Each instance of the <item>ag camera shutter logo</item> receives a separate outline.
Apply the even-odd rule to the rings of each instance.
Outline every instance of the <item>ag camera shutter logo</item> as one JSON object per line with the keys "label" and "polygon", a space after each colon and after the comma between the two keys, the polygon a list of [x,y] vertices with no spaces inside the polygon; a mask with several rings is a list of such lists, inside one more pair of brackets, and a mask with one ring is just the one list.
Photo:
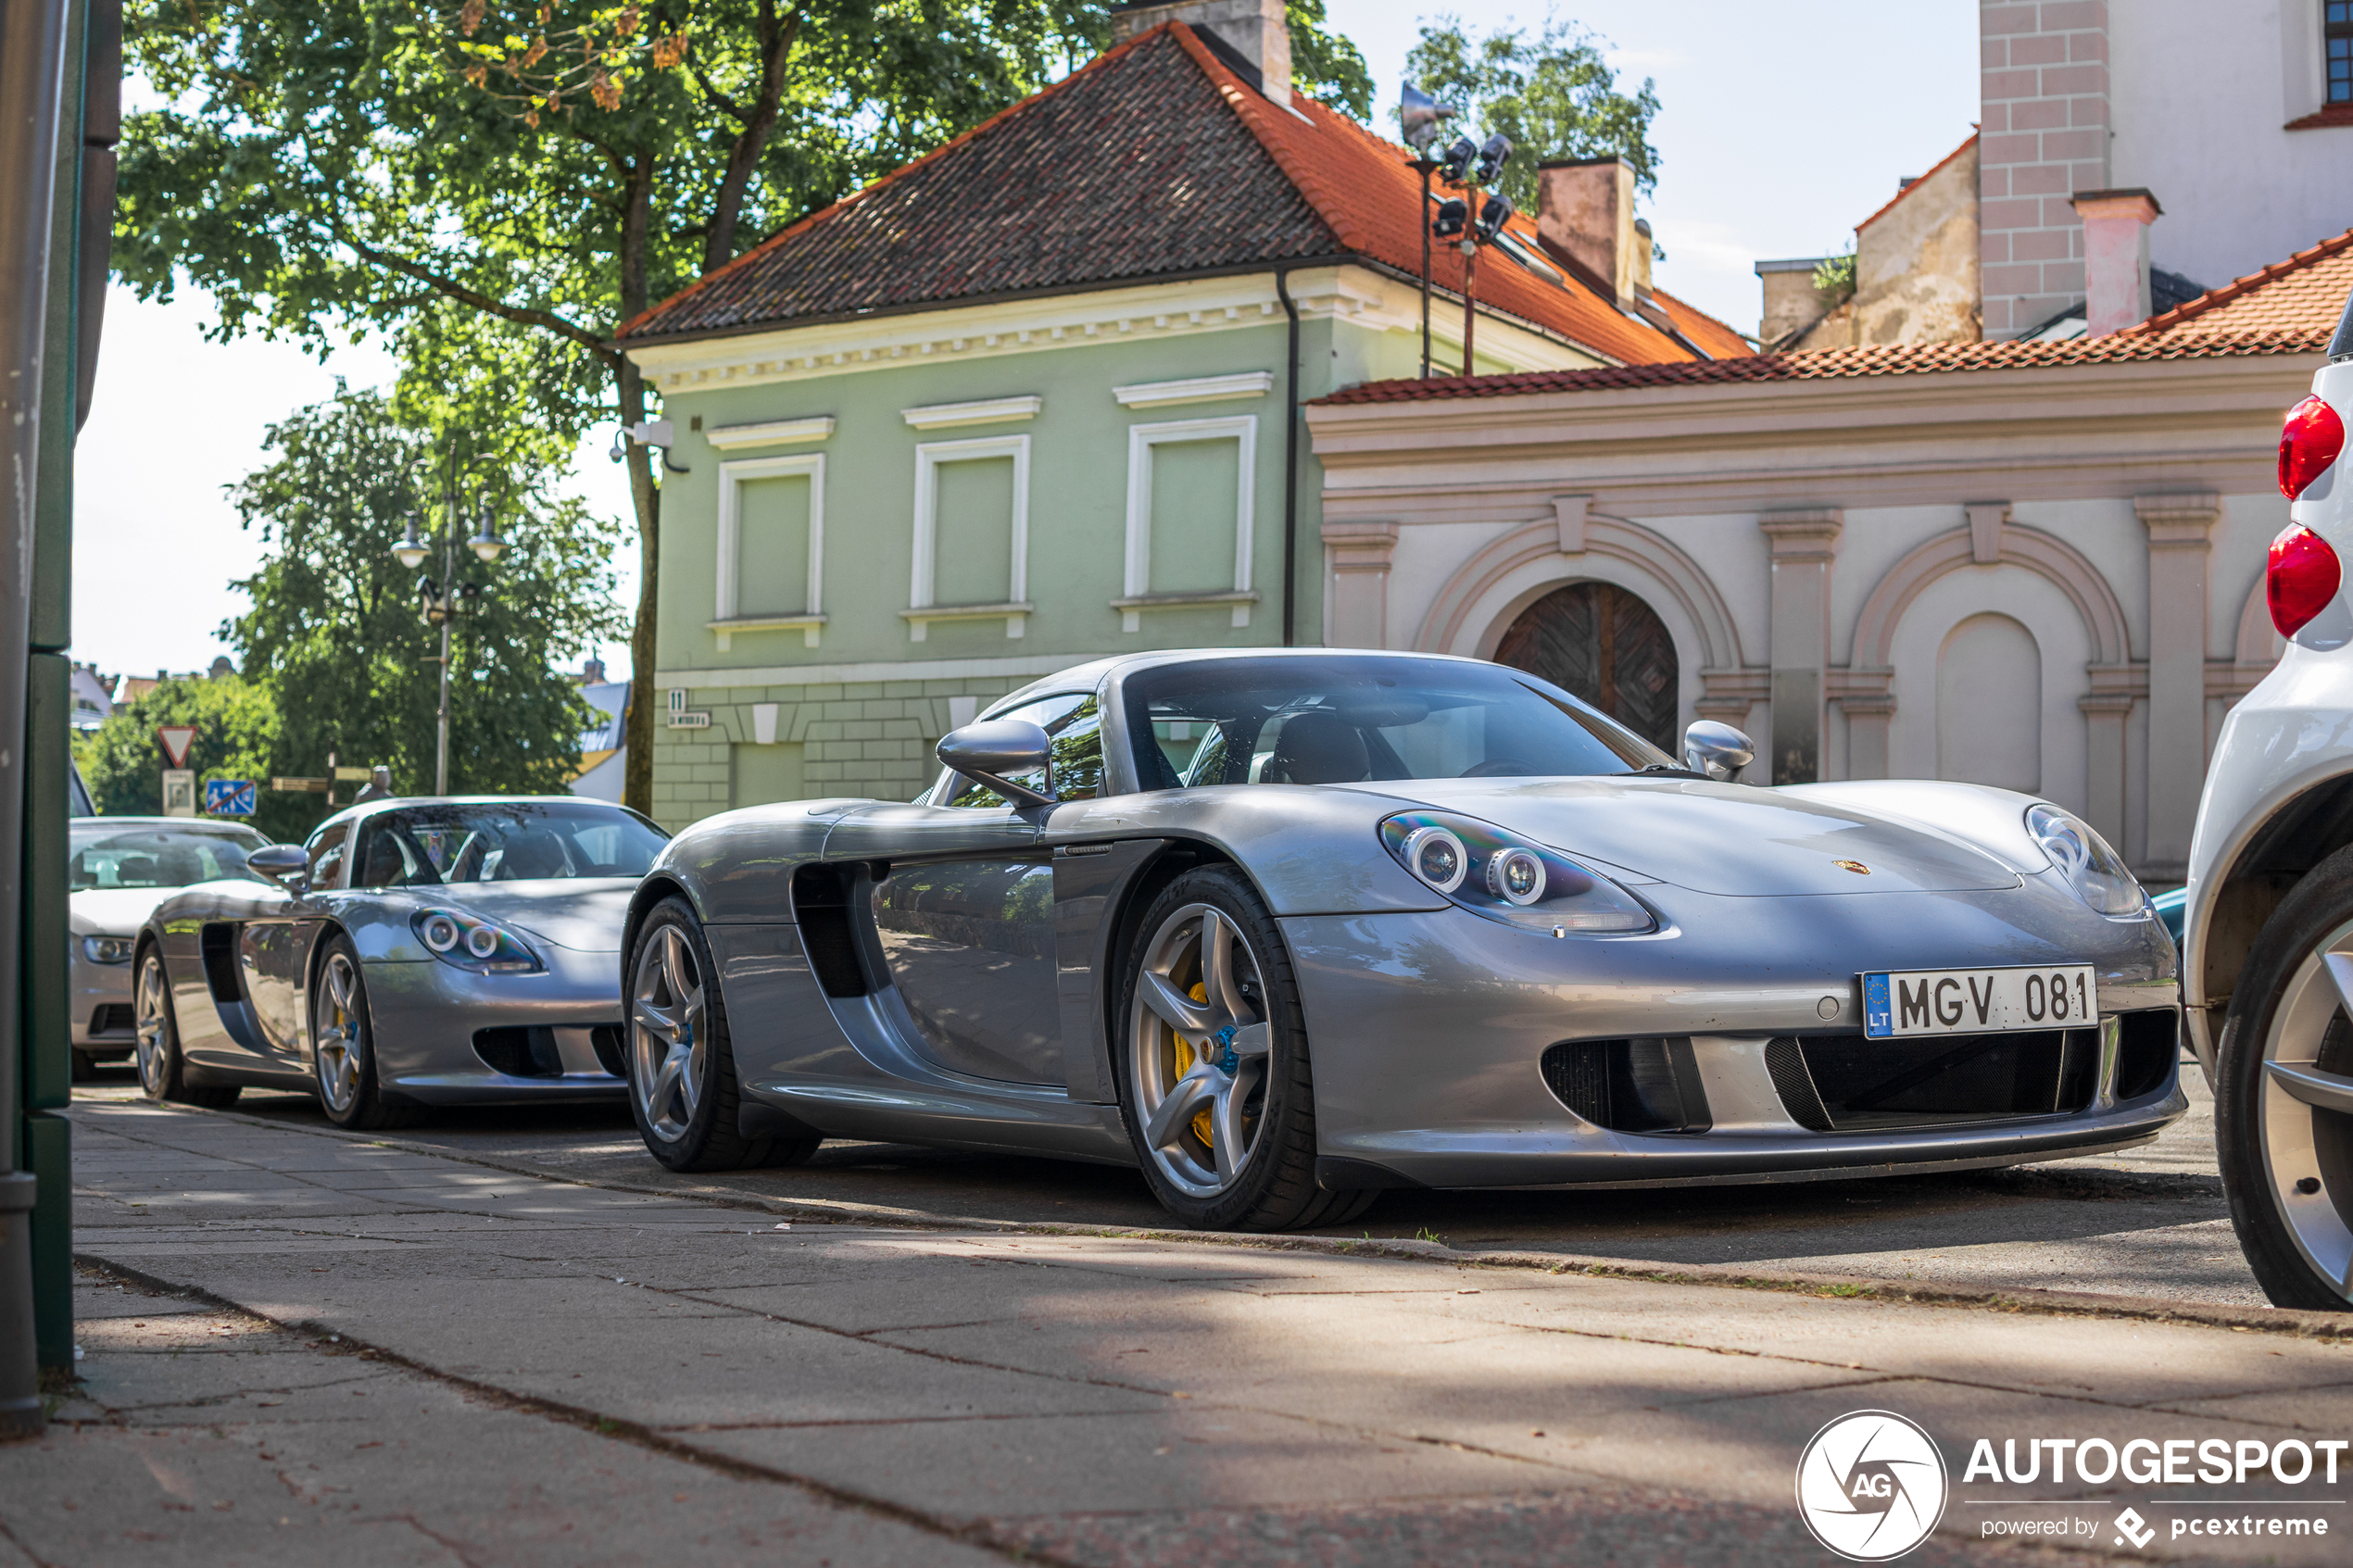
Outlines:
{"label": "ag camera shutter logo", "polygon": [[1834,1554],[1854,1562],[1879,1562],[1900,1557],[1926,1539],[1940,1520],[1948,1499],[1949,1477],[1940,1452],[1927,1432],[1906,1417],[1885,1411],[1862,1411],[1834,1420],[1817,1432],[1799,1459],[1795,1488],[1801,1515],[1816,1540]]}

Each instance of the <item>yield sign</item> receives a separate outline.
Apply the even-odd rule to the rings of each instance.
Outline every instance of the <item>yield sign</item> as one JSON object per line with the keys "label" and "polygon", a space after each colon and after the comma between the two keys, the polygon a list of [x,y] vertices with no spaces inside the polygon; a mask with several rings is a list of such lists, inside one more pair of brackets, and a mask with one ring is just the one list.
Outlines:
{"label": "yield sign", "polygon": [[195,725],[162,725],[156,730],[156,737],[174,769],[184,768],[187,754],[199,732],[199,727]]}

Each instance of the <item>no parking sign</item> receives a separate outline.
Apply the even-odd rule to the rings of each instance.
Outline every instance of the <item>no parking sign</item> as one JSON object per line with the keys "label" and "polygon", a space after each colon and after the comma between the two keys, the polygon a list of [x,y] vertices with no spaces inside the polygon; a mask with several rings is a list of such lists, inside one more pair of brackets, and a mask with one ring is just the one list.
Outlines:
{"label": "no parking sign", "polygon": [[204,807],[206,814],[248,816],[254,814],[256,808],[256,783],[250,780],[216,779],[206,782]]}

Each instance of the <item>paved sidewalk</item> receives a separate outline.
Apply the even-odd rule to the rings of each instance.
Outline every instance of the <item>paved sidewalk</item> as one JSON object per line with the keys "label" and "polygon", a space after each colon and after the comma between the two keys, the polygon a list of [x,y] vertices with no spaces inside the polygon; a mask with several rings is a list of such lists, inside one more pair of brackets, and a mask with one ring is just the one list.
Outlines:
{"label": "paved sidewalk", "polygon": [[[1622,1278],[1228,1241],[937,1225],[825,1224],[688,1197],[617,1193],[363,1141],[142,1104],[75,1107],[86,1387],[51,1438],[0,1451],[0,1564],[170,1562],[557,1562],[759,1559],[837,1564],[1036,1560],[1085,1564],[1821,1562],[1792,1503],[1796,1457],[1822,1424],[1857,1409],[1891,1409],[1922,1424],[1943,1448],[1955,1500],[1911,1563],[2142,1557],[2341,1563],[2353,1524],[2353,1453],[2334,1484],[2284,1485],[2261,1467],[2225,1486],[1963,1481],[1976,1438],[2219,1439],[2233,1445],[2353,1438],[2353,1322],[2241,1311],[2239,1329],[2129,1315],[1995,1311]],[[2170,1537],[2174,1520],[2322,1520],[2329,1537]],[[2080,1518],[2072,1555],[1983,1540],[1988,1523]],[[2145,1553],[2112,1545],[2111,1523],[2128,1504],[2158,1528]]]}

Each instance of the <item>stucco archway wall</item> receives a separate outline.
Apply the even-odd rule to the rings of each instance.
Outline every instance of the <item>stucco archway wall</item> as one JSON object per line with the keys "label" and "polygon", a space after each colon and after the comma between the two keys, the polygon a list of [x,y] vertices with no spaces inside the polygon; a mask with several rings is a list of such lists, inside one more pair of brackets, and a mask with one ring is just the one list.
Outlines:
{"label": "stucco archway wall", "polygon": [[2018,619],[2033,634],[2043,659],[2043,794],[2084,814],[2104,835],[2121,845],[2124,826],[2124,725],[2137,694],[2123,607],[2110,583],[2087,557],[2054,535],[2003,521],[1992,528],[1958,528],[1924,542],[1892,567],[1871,592],[1857,618],[1848,683],[1849,699],[1850,776],[1932,776],[1935,764],[1935,656],[1948,632],[1969,615],[1992,612]]}
{"label": "stucco archway wall", "polygon": [[1466,560],[1441,586],[1411,645],[1419,650],[1489,659],[1520,612],[1553,589],[1579,581],[1607,582],[1639,596],[1659,615],[1674,643],[1679,667],[1678,725],[1689,724],[1705,693],[1743,666],[1738,634],[1726,598],[1696,561],[1666,537],[1626,520],[1589,514],[1582,519],[1582,550],[1563,551],[1564,529],[1554,518],[1531,522],[1495,538]]}
{"label": "stucco archway wall", "polygon": [[1889,659],[1895,706],[1889,723],[1889,774],[1894,777],[1939,777],[1938,659],[1948,636],[1963,622],[1985,614],[2000,615],[2024,627],[2041,656],[2041,691],[2033,708],[2039,729],[2040,778],[2033,791],[2080,812],[2087,810],[2087,746],[2081,700],[2091,693],[2087,672],[2094,646],[2067,596],[2046,579],[2016,567],[1998,565],[1965,569],[1938,578],[1917,595],[1894,630]]}

